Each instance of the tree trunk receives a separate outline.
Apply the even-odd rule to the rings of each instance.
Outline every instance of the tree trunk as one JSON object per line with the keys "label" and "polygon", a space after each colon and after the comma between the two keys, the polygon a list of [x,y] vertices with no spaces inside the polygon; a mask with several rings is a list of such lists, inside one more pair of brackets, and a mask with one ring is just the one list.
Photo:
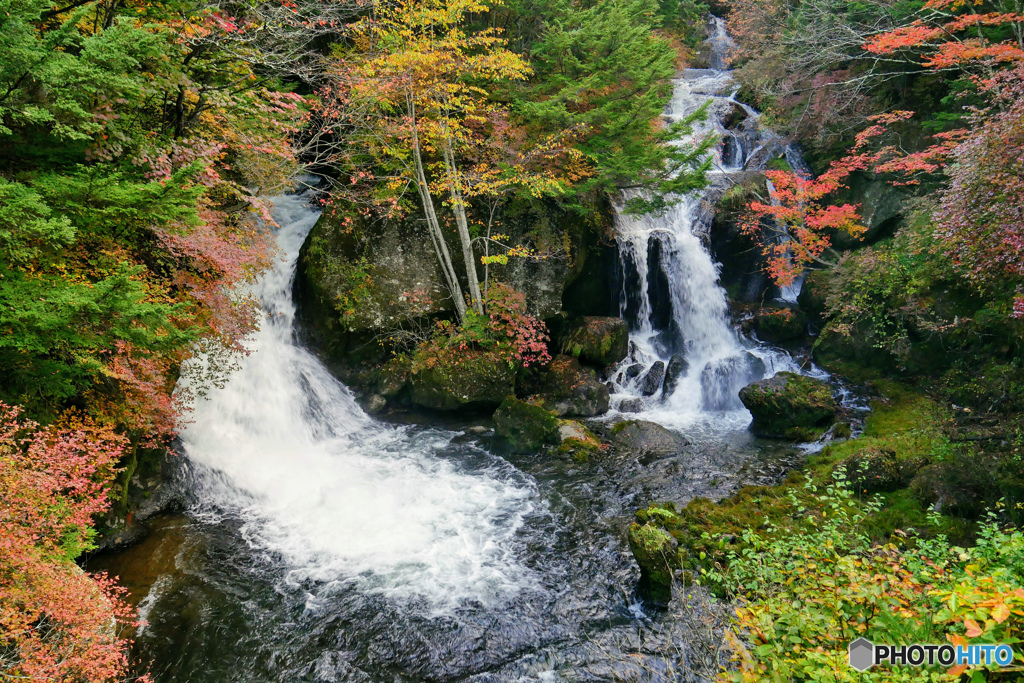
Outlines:
{"label": "tree trunk", "polygon": [[450,179],[449,184],[453,210],[455,217],[462,249],[472,306],[478,314],[483,314],[483,298],[481,292],[472,241],[468,228],[468,222],[465,210],[465,204],[457,171],[456,163],[450,137],[445,139],[443,152],[444,162]]}
{"label": "tree trunk", "polygon": [[412,122],[412,136],[415,180],[418,192],[420,196],[430,236],[455,306],[458,319],[461,324],[466,314],[466,304],[443,233],[440,228],[427,181],[422,159],[416,123],[415,107],[411,94],[407,94],[407,101]]}

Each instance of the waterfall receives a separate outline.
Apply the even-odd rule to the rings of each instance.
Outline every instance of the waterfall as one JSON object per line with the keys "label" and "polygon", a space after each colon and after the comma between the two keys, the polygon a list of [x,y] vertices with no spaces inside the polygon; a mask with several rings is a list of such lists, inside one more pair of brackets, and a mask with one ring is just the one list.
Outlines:
{"label": "waterfall", "polygon": [[[725,292],[718,283],[719,271],[704,244],[713,213],[713,200],[741,174],[763,169],[768,160],[783,153],[803,165],[798,153],[772,132],[759,129],[757,112],[734,98],[738,87],[726,65],[726,52],[732,45],[723,20],[714,16],[709,24],[710,67],[706,69],[685,69],[674,81],[673,95],[663,117],[670,122],[682,120],[708,102],[708,119],[696,125],[690,136],[679,141],[683,146],[712,133],[720,138],[708,189],[685,196],[662,215],[631,216],[619,212],[615,219],[622,277],[620,313],[630,325],[630,354],[612,371],[613,403],[622,412],[646,411],[652,419],[678,425],[713,416],[731,414],[739,423],[748,419],[737,394],[744,385],[783,369],[796,369],[788,355],[741,338],[731,324]],[[795,299],[798,290],[783,292],[784,297]]]}
{"label": "waterfall", "polygon": [[[285,256],[252,288],[265,310],[261,329],[247,342],[248,354],[226,385],[198,401],[193,418],[180,435],[183,449],[194,470],[200,515],[237,523],[249,544],[284,561],[291,581],[357,583],[363,591],[428,602],[436,610],[469,600],[486,604],[516,591],[530,576],[516,559],[512,540],[535,503],[536,489],[496,458],[474,469],[438,456],[455,433],[384,425],[365,415],[348,392],[313,355],[296,343],[293,327],[295,315],[292,287],[298,249],[319,215],[298,196],[285,196],[274,199],[279,244]],[[202,373],[195,366],[184,377]]]}

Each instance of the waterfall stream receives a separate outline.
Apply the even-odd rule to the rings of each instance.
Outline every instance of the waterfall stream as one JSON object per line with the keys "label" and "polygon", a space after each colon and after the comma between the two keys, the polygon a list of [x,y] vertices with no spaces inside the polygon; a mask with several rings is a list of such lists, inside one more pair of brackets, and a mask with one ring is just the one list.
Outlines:
{"label": "waterfall stream", "polygon": [[[708,102],[707,119],[695,125],[690,136],[679,141],[683,146],[710,134],[720,137],[708,188],[682,198],[661,215],[634,216],[618,213],[616,223],[622,281],[620,312],[630,325],[630,354],[611,374],[614,406],[624,413],[644,412],[644,416],[669,426],[692,427],[699,423],[738,427],[750,420],[738,398],[738,391],[747,384],[782,370],[798,370],[787,353],[742,338],[731,325],[725,292],[718,283],[719,270],[704,244],[713,214],[713,200],[742,175],[763,169],[769,159],[782,154],[802,165],[799,155],[770,131],[760,130],[757,112],[734,98],[738,87],[726,65],[726,52],[732,45],[722,19],[713,17],[709,25],[710,65],[709,69],[686,69],[675,79],[672,99],[663,117],[669,121],[681,121]],[[782,292],[783,300],[795,300],[799,287]]]}
{"label": "waterfall stream", "polygon": [[299,247],[319,215],[300,197],[285,196],[274,199],[275,218],[282,227],[277,238],[284,256],[254,289],[266,312],[260,331],[247,343],[249,354],[227,384],[203,400],[181,435],[183,451],[198,469],[195,480],[207,514],[234,513],[242,522],[241,532],[252,544],[281,555],[291,567],[290,581],[343,579],[364,583],[364,588],[394,596],[418,596],[440,607],[468,599],[486,603],[516,588],[526,574],[511,555],[509,543],[533,505],[533,488],[501,479],[486,469],[468,474],[435,454],[449,442],[451,434],[436,430],[416,433],[374,421],[361,410],[350,393],[313,355],[296,344],[293,327],[295,311],[291,288]]}

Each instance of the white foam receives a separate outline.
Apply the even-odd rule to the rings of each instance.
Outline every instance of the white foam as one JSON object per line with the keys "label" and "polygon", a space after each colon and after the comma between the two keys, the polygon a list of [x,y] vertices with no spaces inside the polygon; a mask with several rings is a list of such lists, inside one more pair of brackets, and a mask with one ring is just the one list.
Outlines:
{"label": "white foam", "polygon": [[335,582],[396,598],[424,599],[435,609],[446,609],[468,599],[490,604],[520,589],[530,577],[512,552],[516,531],[533,508],[536,492],[531,484],[509,479],[497,460],[490,470],[466,471],[440,455],[454,434],[437,430],[419,431],[382,425],[363,413],[350,394],[313,355],[296,344],[292,330],[295,312],[290,289],[298,250],[318,215],[299,198],[291,196],[275,199],[275,217],[282,227],[278,238],[286,257],[253,288],[267,312],[260,331],[246,345],[252,351],[226,385],[198,402],[193,420],[181,434],[185,453],[199,468],[199,492],[206,513],[226,512],[241,517],[243,534],[250,544],[282,558],[289,568],[289,581]]}

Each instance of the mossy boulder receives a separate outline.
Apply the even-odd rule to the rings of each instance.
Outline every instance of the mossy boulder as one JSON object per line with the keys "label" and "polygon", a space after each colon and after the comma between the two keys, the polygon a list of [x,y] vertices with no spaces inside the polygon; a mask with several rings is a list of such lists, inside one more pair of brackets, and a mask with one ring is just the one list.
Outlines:
{"label": "mossy boulder", "polygon": [[667,507],[652,506],[637,512],[635,520],[629,528],[627,535],[629,547],[640,569],[640,592],[646,599],[663,604],[669,601],[676,573],[680,568],[679,543],[666,527],[678,524],[678,519],[673,511]]}
{"label": "mossy boulder", "polygon": [[824,381],[787,372],[781,372],[771,378],[752,383],[741,390],[739,396],[744,406],[751,412],[753,419],[751,429],[759,435],[776,438],[785,438],[798,441],[815,439],[835,421],[836,405],[830,386]]}
{"label": "mossy boulder", "polygon": [[542,407],[509,396],[501,404],[493,416],[495,424],[495,434],[511,447],[512,451],[528,453],[540,451],[544,446],[559,444],[559,427],[563,424],[554,413]]}
{"label": "mossy boulder", "polygon": [[799,309],[789,307],[780,306],[776,307],[763,307],[755,313],[753,322],[758,336],[761,340],[775,344],[782,344],[794,342],[804,338],[807,334],[807,316]]}
{"label": "mossy boulder", "polygon": [[592,456],[608,448],[596,435],[579,422],[564,420],[560,424],[557,431],[560,444],[557,450],[559,455],[567,455],[579,462],[586,462]]}
{"label": "mossy boulder", "polygon": [[895,491],[906,487],[915,475],[926,463],[923,458],[898,458],[895,450],[888,448],[868,447],[845,461],[846,473],[852,488],[857,492],[870,494]]}
{"label": "mossy boulder", "polygon": [[610,393],[608,388],[598,380],[594,371],[583,367],[575,358],[563,355],[558,355],[540,379],[540,392],[539,396],[547,407],[553,410],[560,416],[574,416],[587,417],[599,415],[608,411],[610,399]]}
{"label": "mossy boulder", "polygon": [[844,333],[831,322],[822,329],[815,342],[813,349],[813,357],[816,364],[830,372],[842,375],[858,381],[870,379],[879,373],[894,373],[900,368],[897,360],[887,351],[879,347],[877,338],[872,331],[865,326],[859,325],[849,333]]}
{"label": "mossy boulder", "polygon": [[676,454],[687,444],[685,438],[656,423],[643,420],[630,420],[615,424],[611,431],[611,441],[617,452],[631,456],[648,457],[661,457]]}
{"label": "mossy boulder", "polygon": [[426,408],[443,411],[492,409],[501,404],[505,397],[514,393],[516,369],[497,355],[481,351],[467,351],[458,355],[432,359],[432,362],[421,362],[412,366],[409,375],[409,398],[413,404]]}
{"label": "mossy boulder", "polygon": [[611,317],[586,316],[570,323],[563,332],[561,347],[564,353],[585,362],[604,367],[617,363],[626,357],[628,350],[628,327],[623,319]]}

